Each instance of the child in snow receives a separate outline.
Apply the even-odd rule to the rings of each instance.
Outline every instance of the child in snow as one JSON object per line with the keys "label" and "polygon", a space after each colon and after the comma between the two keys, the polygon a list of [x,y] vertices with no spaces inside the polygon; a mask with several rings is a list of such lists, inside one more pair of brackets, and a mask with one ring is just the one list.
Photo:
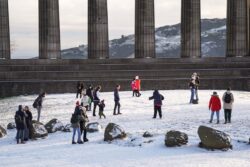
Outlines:
{"label": "child in snow", "polygon": [[157,111],[159,113],[159,117],[162,118],[162,110],[161,108],[162,104],[162,100],[164,100],[164,96],[160,94],[158,90],[155,90],[152,97],[149,97],[149,100],[154,100],[154,114],[153,119],[155,119],[157,115]]}
{"label": "child in snow", "polygon": [[104,112],[105,105],[104,100],[102,100],[99,104],[99,116],[101,120],[102,116],[105,118],[107,117],[105,115]]}
{"label": "child in snow", "polygon": [[133,93],[132,96],[134,97],[136,94],[136,87],[135,78],[134,78],[131,83],[131,88]]}
{"label": "child in snow", "polygon": [[219,124],[219,113],[221,109],[221,102],[219,96],[218,97],[217,92],[213,92],[213,94],[210,99],[209,104],[209,110],[211,110],[211,117],[209,122],[212,123],[213,119],[214,113],[216,113],[217,119],[217,124]]}

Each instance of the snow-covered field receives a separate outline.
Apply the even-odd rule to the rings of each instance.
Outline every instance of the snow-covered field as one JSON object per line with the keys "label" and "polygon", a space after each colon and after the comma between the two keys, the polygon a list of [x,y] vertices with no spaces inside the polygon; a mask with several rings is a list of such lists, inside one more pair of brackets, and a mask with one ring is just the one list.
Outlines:
{"label": "snow-covered field", "polygon": [[[46,139],[28,142],[26,145],[16,145],[14,138],[15,134],[15,130],[8,131],[8,135],[0,140],[0,167],[72,167],[84,166],[95,167],[146,167],[181,167],[191,167],[195,166],[200,167],[224,167],[228,166],[235,167],[250,167],[250,145],[238,141],[248,141],[250,134],[250,92],[233,92],[235,97],[235,102],[232,119],[232,124],[224,124],[223,112],[221,112],[221,124],[208,124],[210,113],[208,110],[208,102],[212,91],[200,91],[200,105],[192,105],[188,104],[190,93],[188,90],[172,90],[170,91],[160,91],[165,97],[163,109],[163,119],[152,119],[153,111],[153,101],[149,101],[148,97],[152,95],[152,91],[142,92],[142,97],[139,98],[131,97],[131,92],[120,92],[123,115],[117,116],[112,116],[113,102],[113,93],[102,93],[101,97],[106,100],[105,114],[107,115],[107,119],[92,118],[90,111],[88,114],[91,122],[98,122],[104,127],[110,122],[116,123],[123,127],[129,134],[127,139],[110,143],[104,142],[104,131],[92,134],[88,134],[89,142],[82,145],[71,145],[71,139],[72,133],[68,133],[58,132],[54,134],[50,134]],[[74,109],[75,101],[75,94],[62,94],[60,95],[48,95],[44,103],[41,120],[45,123],[53,118],[57,118],[66,124],[69,123],[70,117]],[[209,151],[198,147],[199,139],[197,132],[199,125],[210,126],[227,133],[231,136],[234,149],[226,152],[220,151]],[[7,123],[13,122],[13,116],[19,104],[32,106],[31,105],[36,96],[20,96],[11,98],[0,100],[0,124],[6,127]],[[185,146],[177,148],[167,148],[164,144],[165,133],[171,130],[178,130],[187,133],[189,137],[189,143]],[[151,132],[155,137],[147,139],[141,136],[146,131]],[[220,98],[224,91],[218,91]],[[36,117],[36,111],[32,109],[34,117]]]}

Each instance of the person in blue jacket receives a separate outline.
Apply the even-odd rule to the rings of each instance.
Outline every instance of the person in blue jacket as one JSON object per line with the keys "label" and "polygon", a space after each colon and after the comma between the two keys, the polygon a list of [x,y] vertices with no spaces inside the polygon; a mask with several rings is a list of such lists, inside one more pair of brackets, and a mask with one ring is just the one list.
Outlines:
{"label": "person in blue jacket", "polygon": [[149,97],[149,100],[154,100],[154,114],[153,118],[154,120],[157,116],[157,111],[158,113],[160,118],[162,118],[162,108],[161,110],[162,103],[163,99],[164,101],[164,96],[160,94],[158,90],[155,90],[152,97]]}

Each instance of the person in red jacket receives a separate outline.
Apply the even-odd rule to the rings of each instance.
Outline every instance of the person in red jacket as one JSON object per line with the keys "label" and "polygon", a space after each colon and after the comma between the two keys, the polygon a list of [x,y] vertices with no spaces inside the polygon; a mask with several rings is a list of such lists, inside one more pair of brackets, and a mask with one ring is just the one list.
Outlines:
{"label": "person in red jacket", "polygon": [[132,96],[134,97],[136,94],[136,83],[135,85],[136,81],[135,83],[135,78],[134,78],[131,83],[131,88],[133,93]]}
{"label": "person in red jacket", "polygon": [[140,97],[141,95],[140,91],[141,89],[141,79],[140,81],[139,76],[136,76],[135,79],[135,85],[136,97]]}
{"label": "person in red jacket", "polygon": [[214,114],[215,112],[217,116],[217,124],[219,124],[219,113],[221,109],[221,102],[219,97],[217,93],[218,92],[213,92],[213,96],[212,94],[209,104],[209,110],[211,110],[211,117],[209,122],[212,123]]}

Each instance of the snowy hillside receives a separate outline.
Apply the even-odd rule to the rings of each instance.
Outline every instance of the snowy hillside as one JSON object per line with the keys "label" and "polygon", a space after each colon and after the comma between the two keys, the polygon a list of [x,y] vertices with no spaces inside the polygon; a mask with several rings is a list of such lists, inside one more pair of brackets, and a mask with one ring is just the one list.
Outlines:
{"label": "snowy hillside", "polygon": [[[202,52],[203,56],[224,56],[226,47],[225,48],[226,42],[226,19],[201,19],[201,27],[202,31],[201,35],[202,39]],[[180,54],[180,23],[175,25],[161,27],[156,29],[156,53],[158,57],[178,57]],[[110,41],[110,58],[123,58],[134,57],[134,35],[129,35],[127,36],[123,36],[119,39],[115,39]],[[87,45],[65,50],[62,51],[63,58],[87,58]]]}
{"label": "snowy hillside", "polygon": [[[98,122],[104,127],[111,122],[119,124],[129,135],[125,140],[109,143],[103,142],[104,132],[99,132],[88,135],[90,142],[80,145],[71,145],[71,139],[72,133],[57,132],[42,140],[32,141],[24,145],[16,145],[14,140],[15,134],[15,130],[8,131],[8,135],[0,140],[0,166],[3,167],[54,167],[58,166],[63,167],[113,167],[117,166],[122,167],[194,167],[250,167],[250,145],[236,141],[248,141],[250,134],[250,111],[249,104],[250,92],[233,92],[235,97],[235,102],[232,120],[232,124],[222,124],[208,123],[210,114],[208,110],[208,101],[212,92],[204,90],[200,92],[200,105],[192,105],[188,104],[190,94],[189,90],[174,90],[172,91],[160,91],[165,97],[163,108],[163,119],[152,119],[153,109],[153,102],[148,100],[148,97],[152,95],[152,91],[142,92],[142,97],[139,98],[131,97],[131,92],[120,92],[123,115],[117,116],[112,116],[113,102],[113,93],[102,93],[101,98],[106,100],[107,105],[105,112],[107,119],[103,119],[93,118],[90,111],[88,114],[91,122]],[[73,111],[76,99],[74,94],[62,94],[60,95],[48,95],[44,103],[41,120],[45,123],[53,118],[57,118],[65,124],[69,122],[71,114]],[[197,132],[199,125],[206,125],[225,132],[232,137],[233,150],[225,151],[209,151],[198,147],[199,139]],[[19,104],[27,105],[31,106],[33,101],[36,96],[19,96],[0,100],[0,124],[6,127],[7,123],[12,122],[14,113]],[[179,130],[188,134],[189,141],[186,146],[175,148],[167,148],[164,144],[164,135],[171,130]],[[151,132],[154,136],[148,139],[141,136],[146,131]],[[221,122],[223,122],[223,112],[221,112]],[[218,91],[221,97],[224,91]],[[37,113],[32,109],[35,118]]]}

